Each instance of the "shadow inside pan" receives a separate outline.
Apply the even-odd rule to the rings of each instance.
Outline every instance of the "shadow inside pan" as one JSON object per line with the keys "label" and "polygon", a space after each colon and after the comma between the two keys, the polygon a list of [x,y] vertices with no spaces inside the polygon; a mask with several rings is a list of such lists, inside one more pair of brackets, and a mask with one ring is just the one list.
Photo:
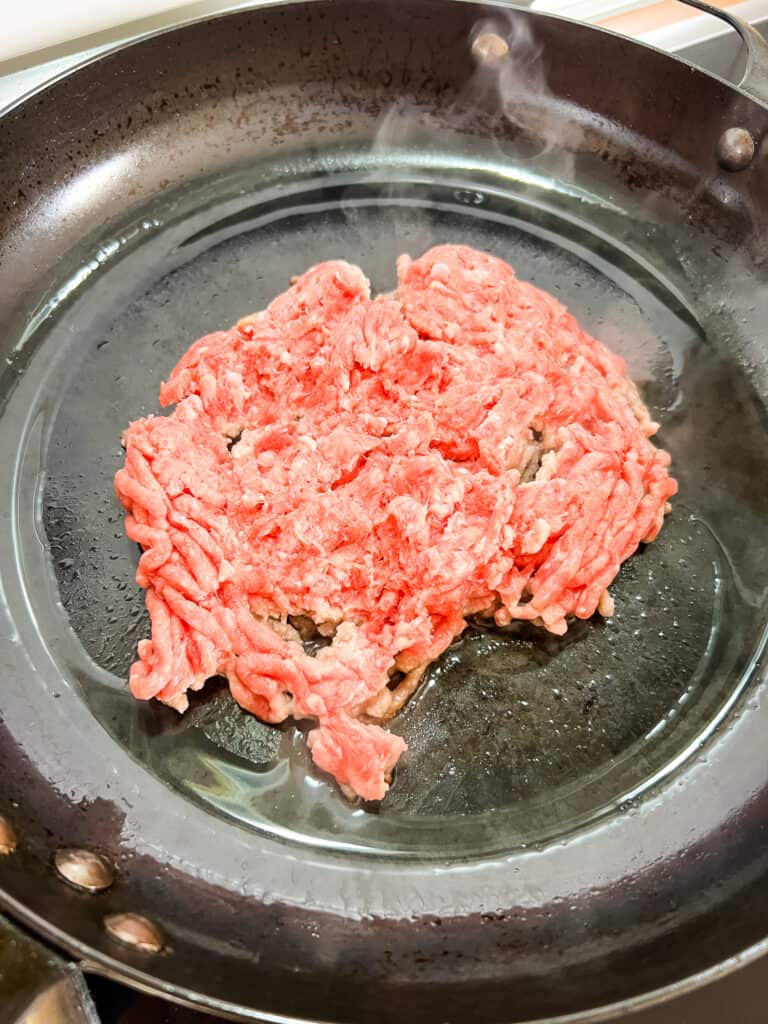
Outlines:
{"label": "shadow inside pan", "polygon": [[[22,536],[28,587],[62,674],[116,739],[162,779],[221,813],[294,840],[373,852],[469,855],[544,841],[634,799],[684,758],[719,720],[742,683],[759,624],[747,550],[738,540],[765,512],[758,496],[735,503],[757,471],[768,475],[768,444],[747,380],[658,279],[586,224],[562,219],[532,191],[499,179],[482,192],[466,188],[459,170],[378,183],[375,165],[362,172],[293,179],[289,189],[269,176],[207,184],[154,208],[100,247],[50,320],[33,368],[39,375],[38,441],[27,443],[29,488],[36,486],[42,460],[45,485],[38,505],[48,549]],[[504,257],[526,278],[563,300],[586,328],[625,357],[662,429],[658,442],[671,450],[682,492],[659,539],[627,562],[615,586],[616,616],[577,624],[561,640],[529,630],[490,631],[474,626],[434,666],[421,690],[391,727],[410,744],[389,795],[380,806],[352,805],[310,764],[301,730],[265,726],[233,706],[224,688],[214,682],[182,719],[167,708],[133,702],[124,683],[137,641],[147,633],[142,593],[133,581],[138,552],[125,538],[111,479],[121,463],[120,432],[131,419],[157,411],[158,384],[194,339],[266,304],[298,272],[317,261],[340,256],[362,265],[377,291],[393,287],[395,256],[441,242],[463,242]],[[712,397],[728,387],[730,414],[717,417]],[[723,449],[734,455],[718,479],[709,470]]]}

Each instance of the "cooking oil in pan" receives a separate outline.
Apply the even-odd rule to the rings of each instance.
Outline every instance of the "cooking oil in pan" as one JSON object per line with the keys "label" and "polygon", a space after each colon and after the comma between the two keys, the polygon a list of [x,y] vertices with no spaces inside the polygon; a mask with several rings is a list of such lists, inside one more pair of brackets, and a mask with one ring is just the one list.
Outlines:
{"label": "cooking oil in pan", "polygon": [[[168,784],[219,813],[295,841],[354,850],[409,854],[491,852],[562,835],[639,797],[684,762],[720,721],[744,684],[759,639],[768,582],[768,558],[755,555],[748,540],[766,520],[768,496],[755,494],[751,481],[768,476],[765,416],[748,377],[718,344],[718,333],[656,261],[626,245],[626,226],[612,236],[610,226],[623,216],[586,194],[552,193],[523,171],[516,177],[446,165],[436,175],[417,168],[378,181],[375,168],[265,178],[261,189],[237,175],[176,197],[172,205],[149,210],[112,240],[101,240],[50,302],[26,340],[28,368],[7,406],[24,410],[22,471],[16,475],[17,507],[24,507],[29,487],[39,487],[42,546],[28,518],[18,522],[17,549],[25,593],[60,679],[41,682],[85,703],[115,738]],[[474,624],[434,665],[417,695],[392,725],[410,744],[388,796],[380,806],[351,805],[311,764],[300,728],[265,726],[233,706],[224,688],[214,682],[183,718],[156,704],[138,704],[127,694],[126,675],[138,640],[147,633],[142,594],[133,581],[138,552],[126,539],[111,480],[121,461],[120,432],[131,419],[157,410],[157,387],[192,340],[264,305],[310,263],[339,256],[361,264],[378,291],[392,288],[395,257],[442,242],[463,242],[499,255],[514,265],[519,275],[560,297],[589,331],[624,356],[662,430],[658,442],[671,451],[681,493],[659,539],[625,564],[614,587],[616,615],[574,625],[562,640],[518,627],[501,631]],[[732,399],[728,414],[717,412],[724,388]]]}

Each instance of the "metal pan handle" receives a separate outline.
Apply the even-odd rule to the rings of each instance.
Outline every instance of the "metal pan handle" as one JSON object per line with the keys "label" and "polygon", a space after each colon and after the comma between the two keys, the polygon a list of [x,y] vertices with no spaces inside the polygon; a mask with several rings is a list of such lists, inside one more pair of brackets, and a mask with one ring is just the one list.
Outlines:
{"label": "metal pan handle", "polygon": [[84,978],[77,965],[64,960],[4,917],[0,915],[0,1002],[3,1024],[99,1024],[99,1018],[88,992]]}
{"label": "metal pan handle", "polygon": [[763,105],[768,106],[768,44],[759,31],[743,19],[730,13],[729,10],[715,7],[703,0],[681,0],[682,3],[714,16],[730,25],[737,31],[746,49],[746,67],[741,80],[738,84],[739,88]]}

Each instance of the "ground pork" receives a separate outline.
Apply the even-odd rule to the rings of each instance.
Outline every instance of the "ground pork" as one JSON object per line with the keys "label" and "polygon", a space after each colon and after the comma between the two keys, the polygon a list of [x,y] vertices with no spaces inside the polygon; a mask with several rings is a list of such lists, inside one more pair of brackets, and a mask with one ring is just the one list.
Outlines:
{"label": "ground pork", "polygon": [[[423,673],[477,613],[492,614],[499,624],[522,618],[560,635],[571,619],[613,612],[608,586],[640,542],[655,538],[676,485],[668,474],[669,456],[648,440],[657,430],[619,359],[583,331],[558,300],[519,279],[505,262],[467,247],[444,244],[417,259],[399,258],[397,292],[373,299],[361,269],[339,260],[312,267],[264,310],[194,343],[160,389],[160,400],[174,412],[135,421],[124,433],[125,465],[116,475],[116,493],[127,510],[126,533],[143,548],[136,581],[146,589],[152,636],[140,642],[129,685],[137,699],[157,698],[183,712],[188,689],[199,689],[212,675],[226,675],[235,701],[268,723],[292,717],[315,722],[308,739],[314,760],[346,789],[366,799],[382,799],[405,741],[376,724],[401,708]],[[315,628],[332,642],[311,649],[304,644]]]}

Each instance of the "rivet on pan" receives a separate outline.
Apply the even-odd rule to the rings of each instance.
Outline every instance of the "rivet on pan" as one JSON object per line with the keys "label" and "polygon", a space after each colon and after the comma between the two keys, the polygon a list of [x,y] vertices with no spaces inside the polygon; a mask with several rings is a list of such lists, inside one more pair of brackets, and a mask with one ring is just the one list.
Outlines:
{"label": "rivet on pan", "polygon": [[102,891],[108,888],[114,880],[114,871],[112,866],[104,856],[91,850],[78,848],[63,848],[56,851],[54,858],[54,865],[58,873],[66,882],[75,887],[93,893]]}
{"label": "rivet on pan", "polygon": [[6,855],[14,852],[17,846],[17,839],[15,831],[10,821],[4,816],[0,815],[0,855]]}
{"label": "rivet on pan", "polygon": [[475,38],[471,48],[473,56],[479,63],[489,66],[497,64],[509,54],[509,45],[501,36],[495,33],[482,33]]}
{"label": "rivet on pan", "polygon": [[755,142],[750,132],[746,128],[734,127],[724,131],[717,142],[717,154],[720,165],[725,169],[731,171],[737,171],[745,169],[753,160],[755,153]]}
{"label": "rivet on pan", "polygon": [[110,935],[119,941],[143,952],[154,953],[160,953],[164,946],[164,936],[158,927],[146,918],[140,915],[131,913],[121,913],[105,916],[104,921],[105,928]]}

